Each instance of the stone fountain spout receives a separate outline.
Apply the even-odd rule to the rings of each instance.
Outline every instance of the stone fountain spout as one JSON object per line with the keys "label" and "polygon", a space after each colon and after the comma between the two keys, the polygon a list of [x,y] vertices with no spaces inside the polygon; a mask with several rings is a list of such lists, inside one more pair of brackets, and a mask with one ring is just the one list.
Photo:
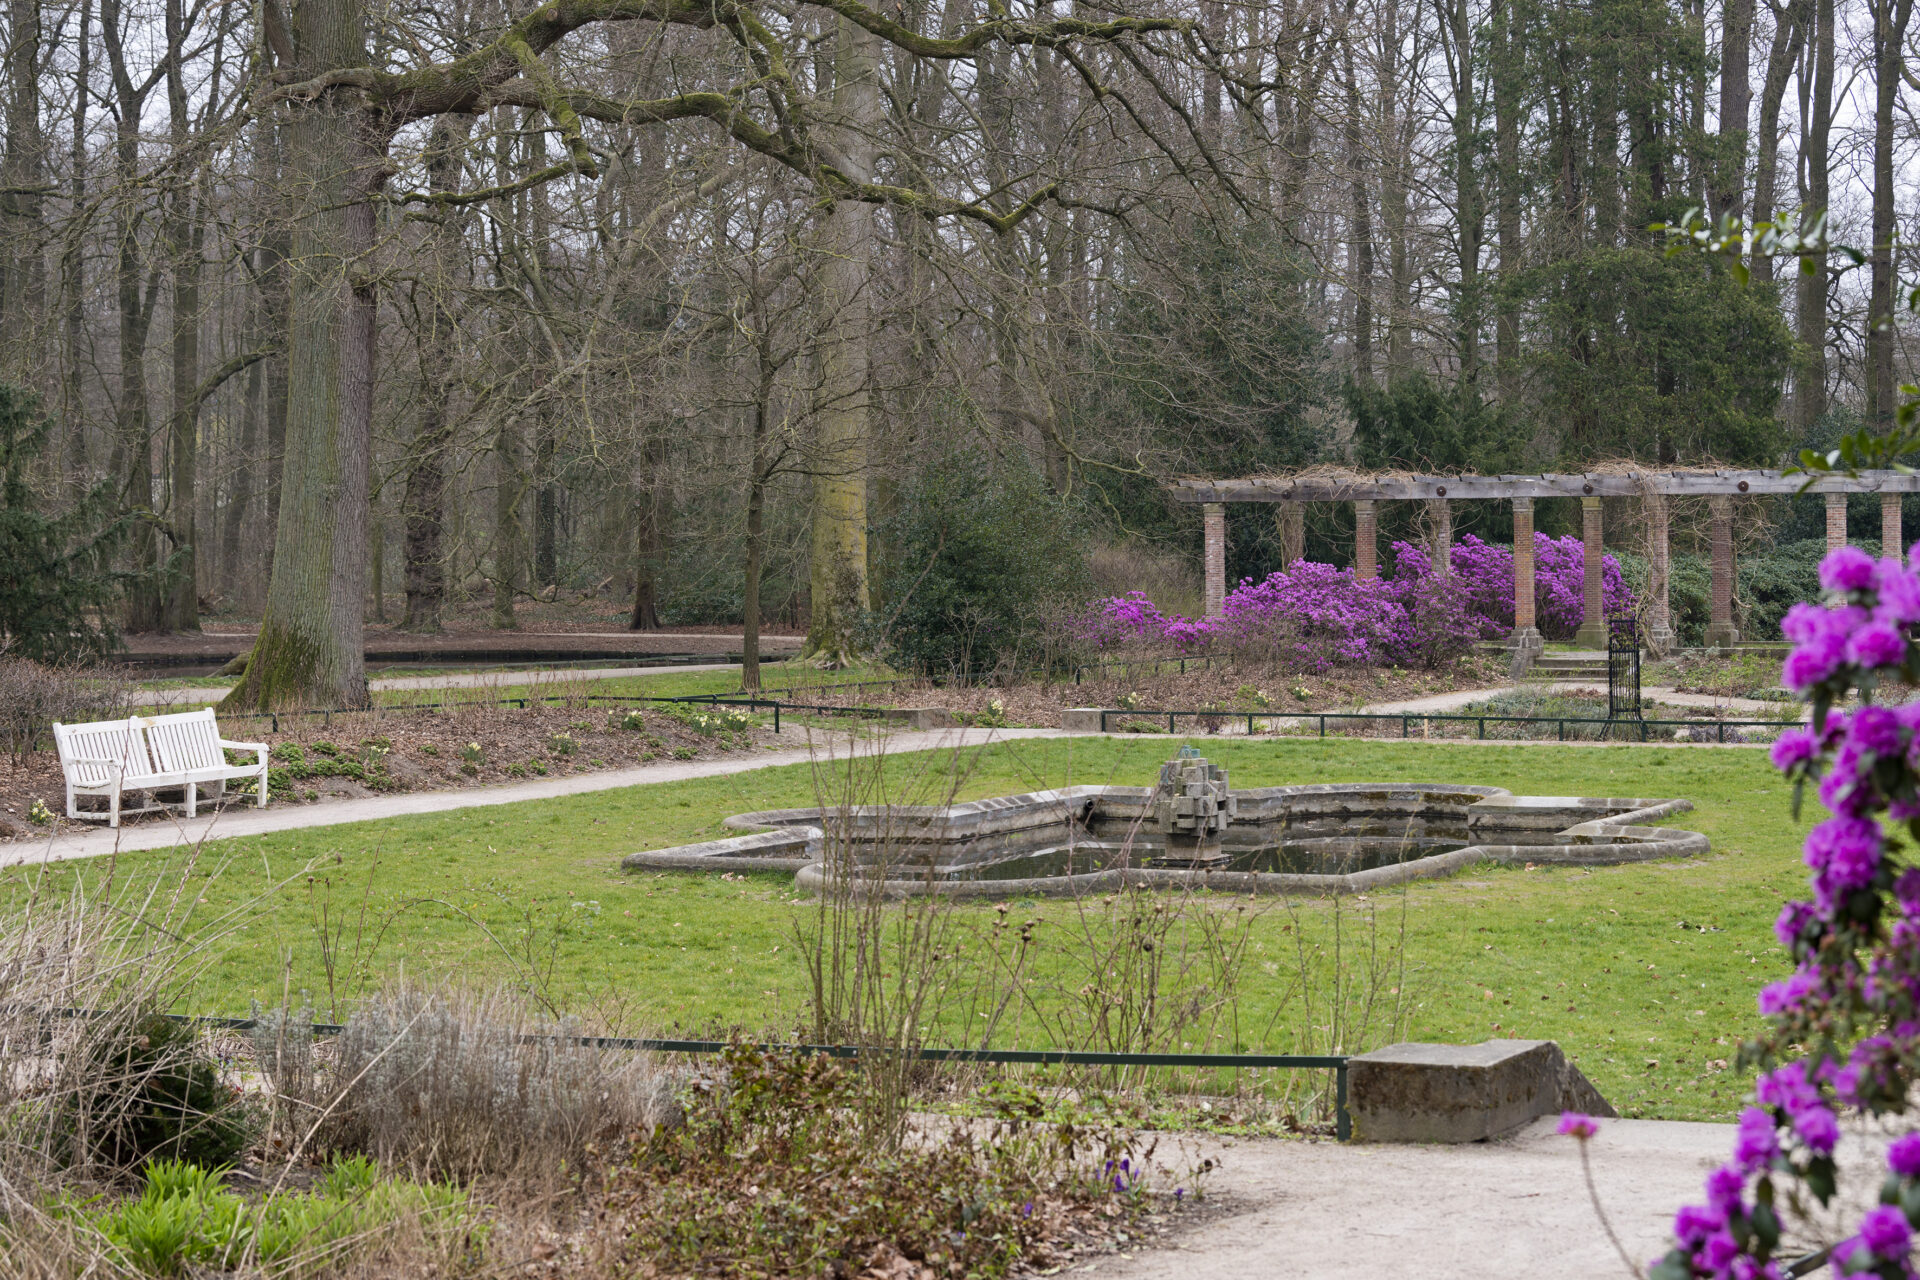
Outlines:
{"label": "stone fountain spout", "polygon": [[1227,857],[1222,845],[1222,835],[1237,812],[1237,798],[1229,791],[1227,771],[1186,746],[1179,755],[1163,764],[1152,800],[1152,825],[1164,842],[1165,852],[1153,859],[1153,865],[1172,867],[1204,867],[1225,862]]}

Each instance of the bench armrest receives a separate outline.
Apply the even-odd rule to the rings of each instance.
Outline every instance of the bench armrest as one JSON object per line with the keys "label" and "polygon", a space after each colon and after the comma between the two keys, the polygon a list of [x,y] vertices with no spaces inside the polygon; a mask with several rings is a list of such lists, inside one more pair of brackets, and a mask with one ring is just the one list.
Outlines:
{"label": "bench armrest", "polygon": [[268,744],[261,743],[230,741],[223,738],[218,740],[219,747],[225,750],[248,751],[254,751],[265,754],[270,750]]}
{"label": "bench armrest", "polygon": [[82,763],[124,767],[134,762],[131,758],[115,757],[73,756],[66,756],[61,758],[63,763]]}

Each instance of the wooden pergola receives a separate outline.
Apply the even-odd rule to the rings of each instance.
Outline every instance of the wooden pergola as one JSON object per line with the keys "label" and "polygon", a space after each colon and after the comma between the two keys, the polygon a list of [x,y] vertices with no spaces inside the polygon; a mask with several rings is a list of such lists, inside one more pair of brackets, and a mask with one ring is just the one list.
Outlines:
{"label": "wooden pergola", "polygon": [[1602,610],[1602,501],[1607,498],[1639,498],[1644,504],[1650,565],[1648,598],[1644,619],[1649,644],[1662,651],[1674,645],[1669,600],[1668,497],[1706,496],[1712,516],[1709,647],[1729,647],[1740,639],[1733,618],[1733,503],[1740,497],[1791,495],[1806,490],[1826,496],[1826,533],[1829,549],[1845,544],[1847,495],[1855,493],[1880,493],[1883,555],[1903,554],[1900,501],[1904,494],[1920,492],[1920,476],[1888,470],[1808,478],[1774,470],[1616,470],[1584,474],[1426,476],[1325,473],[1238,479],[1180,479],[1169,484],[1173,500],[1203,506],[1206,612],[1219,617],[1225,594],[1225,503],[1351,502],[1355,510],[1356,540],[1352,567],[1360,578],[1378,577],[1376,504],[1383,501],[1428,502],[1436,531],[1435,564],[1441,573],[1450,572],[1451,520],[1449,505],[1454,500],[1510,500],[1514,518],[1515,626],[1511,641],[1519,669],[1543,648],[1534,615],[1533,500],[1563,496],[1582,500],[1584,543],[1584,617],[1575,643],[1604,649],[1607,633]]}

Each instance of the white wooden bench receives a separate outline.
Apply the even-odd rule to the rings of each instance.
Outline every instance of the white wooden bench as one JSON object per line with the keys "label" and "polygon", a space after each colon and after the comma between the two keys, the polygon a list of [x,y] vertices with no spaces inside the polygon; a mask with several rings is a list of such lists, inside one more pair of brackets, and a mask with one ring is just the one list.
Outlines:
{"label": "white wooden bench", "polygon": [[[259,807],[267,805],[268,745],[261,743],[232,742],[221,738],[212,708],[202,711],[69,725],[54,723],[53,732],[65,778],[68,818],[108,821],[115,828],[124,814],[150,812],[168,807],[155,800],[136,809],[126,808],[125,797],[130,793],[180,788],[187,817],[196,815],[200,784],[216,784],[215,800],[224,795],[227,780],[255,779]],[[229,765],[224,754],[227,749],[255,752],[256,760],[242,765]],[[107,810],[80,810],[77,801],[85,795],[108,798]]]}
{"label": "white wooden bench", "polygon": [[[193,712],[174,713],[143,718],[147,745],[157,768],[165,774],[182,777],[185,783],[184,803],[188,818],[196,814],[199,784],[214,784],[213,800],[223,798],[228,780],[255,779],[258,807],[265,808],[268,800],[269,747],[263,743],[229,741],[221,736],[212,707]],[[241,765],[228,764],[225,753],[229,750],[253,752],[257,759]]]}
{"label": "white wooden bench", "polygon": [[[108,820],[110,826],[117,827],[124,812],[152,812],[165,806],[151,800],[135,810],[124,807],[126,794],[185,785],[184,777],[166,774],[153,767],[141,718],[68,725],[54,722],[52,730],[65,779],[67,817],[73,819]],[[109,802],[107,810],[79,810],[77,800],[84,796],[105,796]]]}

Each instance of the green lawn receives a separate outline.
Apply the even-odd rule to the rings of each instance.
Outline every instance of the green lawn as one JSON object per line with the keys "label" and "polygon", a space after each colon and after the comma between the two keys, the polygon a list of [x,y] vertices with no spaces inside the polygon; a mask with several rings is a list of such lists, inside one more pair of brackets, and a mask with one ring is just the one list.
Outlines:
{"label": "green lawn", "polygon": [[[727,813],[817,802],[814,772],[797,767],[509,806],[212,843],[198,854],[123,854],[112,869],[116,893],[131,897],[190,876],[193,919],[173,927],[190,936],[230,920],[182,1007],[225,1013],[307,990],[324,1018],[352,1001],[355,951],[365,975],[503,980],[530,973],[569,1001],[623,1000],[650,1027],[793,1028],[807,1007],[793,929],[804,911],[788,877],[622,873],[620,854],[718,836]],[[1754,992],[1786,969],[1769,929],[1782,898],[1803,882],[1787,792],[1758,751],[1343,741],[1201,741],[1202,750],[1231,769],[1234,785],[1411,779],[1493,784],[1528,793],[1693,798],[1698,811],[1670,821],[1709,833],[1714,853],[1694,862],[1559,871],[1488,868],[1339,907],[1343,943],[1349,962],[1377,912],[1380,943],[1391,947],[1404,915],[1410,1038],[1467,1041],[1502,1035],[1558,1039],[1624,1114],[1701,1119],[1727,1117],[1745,1088],[1722,1065],[1755,1027]],[[1300,1028],[1326,1018],[1299,1005],[1300,941],[1320,950],[1313,987],[1324,997],[1335,913],[1328,903],[1259,901],[1235,1041],[1247,1049],[1326,1051],[1326,1037]],[[1072,739],[1012,742],[939,766],[928,753],[888,761],[902,791],[942,767],[958,767],[957,793],[973,797],[1068,783],[1147,783],[1172,746],[1167,740]],[[109,866],[99,862],[0,872],[0,903],[98,885]],[[1071,930],[1078,915],[1072,903],[1015,904],[1014,919],[1041,918],[1043,940]],[[985,926],[993,906],[959,907],[963,923]],[[333,978],[326,972],[321,921],[332,922]],[[1032,1026],[1008,1034],[1036,1048]],[[1244,904],[1214,897],[1216,911]]]}

